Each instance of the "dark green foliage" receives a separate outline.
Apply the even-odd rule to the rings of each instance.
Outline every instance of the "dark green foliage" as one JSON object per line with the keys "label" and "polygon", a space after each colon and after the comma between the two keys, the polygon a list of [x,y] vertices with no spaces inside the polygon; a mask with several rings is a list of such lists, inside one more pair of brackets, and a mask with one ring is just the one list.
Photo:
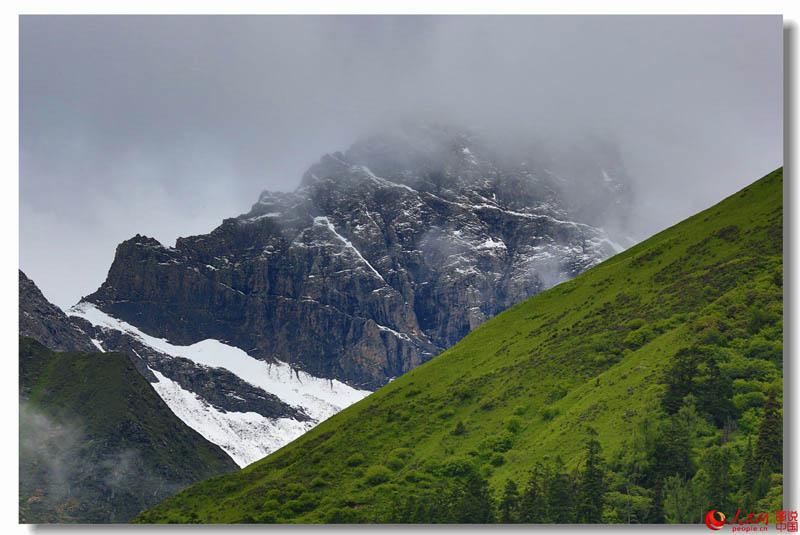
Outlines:
{"label": "dark green foliage", "polygon": [[755,450],[755,461],[757,465],[765,467],[771,472],[782,472],[783,441],[782,443],[783,434],[781,412],[781,406],[778,401],[776,390],[770,390],[768,398],[764,406],[763,415]]}
{"label": "dark green foliage", "polygon": [[350,467],[362,465],[365,461],[365,456],[361,453],[357,452],[348,457],[346,461],[347,466],[352,466]]}
{"label": "dark green foliage", "polygon": [[574,482],[570,476],[564,473],[556,472],[550,480],[547,489],[547,500],[549,512],[549,517],[548,522],[558,524],[575,523],[576,519],[576,495]]}
{"label": "dark green foliage", "polygon": [[733,485],[731,471],[731,453],[730,449],[723,447],[714,447],[703,457],[703,465],[708,474],[708,482],[706,488],[706,498],[713,507],[723,511],[728,511],[734,508],[731,499],[731,494],[733,490]]}
{"label": "dark green foliage", "polygon": [[723,426],[726,422],[736,418],[736,410],[731,399],[732,387],[732,380],[728,377],[722,376],[717,363],[714,359],[710,359],[707,364],[707,372],[697,382],[696,396],[700,407],[711,416],[715,424],[719,427]]}
{"label": "dark green foliage", "polygon": [[387,521],[391,523],[489,523],[494,521],[495,515],[494,505],[488,483],[474,468],[471,464],[460,464],[458,470],[445,472],[434,488],[420,496],[410,495],[395,502],[389,515]]}
{"label": "dark green foliage", "polygon": [[581,471],[578,484],[577,520],[582,523],[598,524],[602,522],[604,487],[604,480],[605,476],[601,454],[602,449],[599,442],[596,438],[595,430],[590,430],[590,437],[586,447],[586,458],[584,467]]}
{"label": "dark green foliage", "polygon": [[649,454],[651,461],[652,484],[664,480],[672,476],[677,476],[684,480],[695,472],[692,460],[692,432],[691,423],[679,414],[674,414],[661,424],[657,437],[651,447]]}
{"label": "dark green foliage", "polygon": [[693,380],[696,375],[699,364],[706,358],[707,354],[704,350],[695,346],[680,349],[673,358],[672,364],[666,373],[665,381],[667,388],[661,402],[663,409],[669,414],[675,413],[682,406],[684,397],[695,392]]}
{"label": "dark green foliage", "polygon": [[365,475],[365,482],[367,485],[374,486],[387,481],[392,477],[392,471],[385,466],[379,465],[371,466],[367,471]]}
{"label": "dark green foliage", "polygon": [[544,468],[540,463],[533,468],[529,481],[520,499],[520,521],[524,523],[545,523],[549,518],[547,490],[549,485],[550,472]]}
{"label": "dark green foliage", "polygon": [[506,524],[519,522],[520,518],[520,499],[517,484],[512,480],[508,478],[498,505],[498,522]]}

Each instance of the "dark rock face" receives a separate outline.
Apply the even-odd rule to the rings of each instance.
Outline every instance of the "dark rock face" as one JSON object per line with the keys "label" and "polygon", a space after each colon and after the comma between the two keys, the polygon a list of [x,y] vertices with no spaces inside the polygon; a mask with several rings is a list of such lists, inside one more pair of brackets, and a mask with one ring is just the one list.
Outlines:
{"label": "dark rock face", "polygon": [[225,221],[210,234],[178,239],[174,248],[140,235],[120,244],[105,283],[86,300],[110,314],[176,344],[190,344],[206,338],[220,339],[264,360],[277,358],[319,377],[336,378],[357,387],[376,388],[438,354],[496,313],[592,266],[615,253],[613,244],[599,225],[604,222],[603,207],[618,218],[631,194],[620,164],[613,159],[596,165],[571,163],[576,175],[568,178],[532,159],[499,157],[473,136],[440,128],[414,128],[368,139],[346,151],[325,156],[307,171],[295,193],[263,193],[249,213]]}
{"label": "dark rock face", "polygon": [[99,352],[98,348],[92,343],[90,335],[71,319],[59,308],[48,301],[32,280],[31,280],[19,269],[19,334],[37,340],[46,347],[55,351],[62,351],[77,350],[87,352]]}

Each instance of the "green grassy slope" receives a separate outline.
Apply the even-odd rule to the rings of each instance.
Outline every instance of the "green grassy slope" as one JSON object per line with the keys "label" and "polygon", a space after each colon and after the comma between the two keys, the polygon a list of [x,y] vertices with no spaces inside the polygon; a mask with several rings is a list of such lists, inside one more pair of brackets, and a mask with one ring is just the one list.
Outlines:
{"label": "green grassy slope", "polygon": [[[758,461],[767,468],[754,474],[750,444],[756,444],[757,458],[764,460],[772,443],[761,417],[767,395],[774,390],[780,403],[782,381],[782,175],[781,168],[720,203],[656,235],[575,278],[515,306],[482,325],[450,349],[335,416],[277,452],[235,474],[217,477],[186,489],[138,517],[141,522],[363,522],[450,521],[473,517],[434,513],[397,513],[412,495],[429,501],[448,491],[446,481],[474,471],[498,499],[509,479],[523,489],[539,462],[561,474],[574,495],[581,487],[590,425],[596,432],[604,468],[602,516],[559,516],[539,517],[515,513],[517,520],[627,522],[630,510],[632,522],[699,521],[699,513],[681,511],[681,503],[692,503],[694,508],[780,500],[780,466]],[[547,508],[554,509],[557,499],[550,495]],[[758,478],[760,491],[749,491]]]}
{"label": "green grassy slope", "polygon": [[20,336],[20,521],[33,523],[54,522],[123,522],[177,490],[208,477],[234,471],[237,467],[226,454],[187,426],[172,413],[123,353],[52,352],[33,339]]}

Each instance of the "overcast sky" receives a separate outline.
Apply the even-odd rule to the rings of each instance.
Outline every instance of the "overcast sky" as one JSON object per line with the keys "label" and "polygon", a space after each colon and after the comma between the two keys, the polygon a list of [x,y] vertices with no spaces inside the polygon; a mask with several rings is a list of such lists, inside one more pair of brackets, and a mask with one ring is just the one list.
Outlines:
{"label": "overcast sky", "polygon": [[96,289],[104,279],[118,243],[140,232],[173,246],[176,237],[208,232],[225,219],[247,211],[263,189],[294,190],[303,171],[324,153],[342,149],[376,125],[409,119],[449,119],[465,124],[576,136],[596,131],[618,143],[627,169],[637,182],[636,234],[643,237],[710,205],[782,164],[782,30],[780,17],[557,17],[553,16],[483,17],[25,17],[20,21],[20,266],[54,303],[66,308]]}

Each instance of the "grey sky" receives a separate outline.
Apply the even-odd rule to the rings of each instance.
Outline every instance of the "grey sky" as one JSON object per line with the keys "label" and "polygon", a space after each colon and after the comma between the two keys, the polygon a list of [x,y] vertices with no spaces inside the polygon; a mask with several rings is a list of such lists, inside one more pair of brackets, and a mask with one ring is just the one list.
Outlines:
{"label": "grey sky", "polygon": [[21,17],[20,28],[20,267],[61,307],[68,307],[102,283],[118,243],[140,232],[171,245],[178,236],[208,232],[225,218],[247,211],[262,189],[294,189],[303,171],[324,153],[342,149],[374,126],[398,120],[432,118],[575,139],[591,130],[618,142],[628,171],[636,178],[639,193],[636,235],[640,238],[698,211],[782,164],[782,30],[780,17],[557,17],[553,16],[483,17]]}

